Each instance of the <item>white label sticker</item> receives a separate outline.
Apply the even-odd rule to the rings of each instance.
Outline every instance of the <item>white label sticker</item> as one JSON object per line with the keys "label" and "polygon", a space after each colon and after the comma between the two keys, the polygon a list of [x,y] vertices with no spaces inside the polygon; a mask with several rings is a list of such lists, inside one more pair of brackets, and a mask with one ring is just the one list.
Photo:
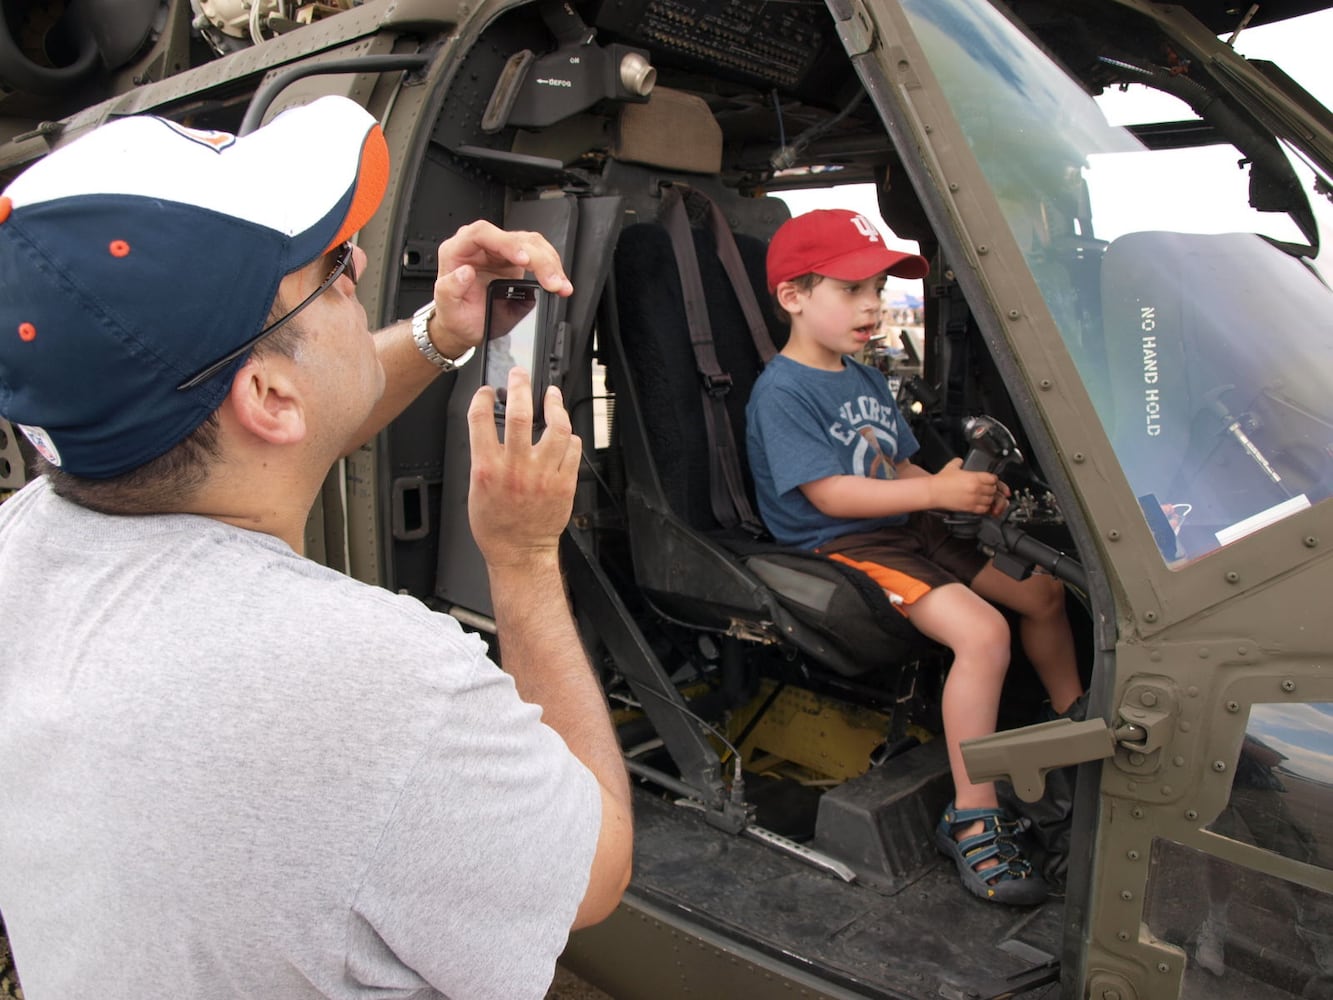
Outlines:
{"label": "white label sticker", "polygon": [[1267,526],[1310,507],[1311,503],[1305,494],[1300,494],[1285,501],[1215,532],[1219,544],[1227,545],[1241,538],[1258,531]]}
{"label": "white label sticker", "polygon": [[18,424],[19,428],[42,456],[53,465],[61,466],[62,462],[59,452],[44,428],[37,426],[33,426]]}

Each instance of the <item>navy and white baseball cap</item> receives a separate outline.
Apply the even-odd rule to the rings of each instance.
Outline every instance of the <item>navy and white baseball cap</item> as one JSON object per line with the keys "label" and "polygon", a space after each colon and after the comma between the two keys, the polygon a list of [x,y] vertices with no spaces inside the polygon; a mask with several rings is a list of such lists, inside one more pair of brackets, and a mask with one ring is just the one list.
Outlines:
{"label": "navy and white baseball cap", "polygon": [[376,119],[347,98],[327,97],[286,112],[247,136],[195,130],[152,116],[131,117],[111,122],[57,149],[25,171],[0,196],[0,414],[17,424],[47,460],[75,475],[101,480],[125,473],[166,452],[196,429],[223,401],[244,355],[195,388],[178,390],[181,383],[261,331],[283,276],[304,266],[351,237],[377,211],[388,183],[388,150]]}

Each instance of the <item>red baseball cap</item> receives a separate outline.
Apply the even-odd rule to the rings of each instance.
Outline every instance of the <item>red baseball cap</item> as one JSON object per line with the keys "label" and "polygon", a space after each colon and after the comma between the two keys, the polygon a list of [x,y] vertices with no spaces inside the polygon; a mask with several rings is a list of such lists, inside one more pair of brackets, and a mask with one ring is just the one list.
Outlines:
{"label": "red baseball cap", "polygon": [[844,209],[822,209],[808,212],[787,221],[778,229],[770,243],[767,255],[767,281],[769,290],[774,291],[779,283],[807,274],[813,273],[840,280],[859,281],[882,272],[905,278],[924,278],[930,269],[925,257],[889,249],[872,222],[866,216]]}

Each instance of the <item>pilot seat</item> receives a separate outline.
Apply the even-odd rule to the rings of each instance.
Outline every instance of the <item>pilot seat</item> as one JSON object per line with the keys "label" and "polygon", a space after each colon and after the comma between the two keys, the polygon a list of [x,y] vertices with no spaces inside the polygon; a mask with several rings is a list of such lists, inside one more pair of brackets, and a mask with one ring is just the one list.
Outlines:
{"label": "pilot seat", "polygon": [[[884,744],[894,766],[876,767],[821,794],[811,847],[851,864],[863,878],[884,885],[903,885],[937,860],[930,832],[952,789],[943,740],[918,745],[907,734],[907,703],[916,701],[922,664],[943,665],[945,651],[915,630],[878,585],[862,572],[813,552],[777,544],[760,524],[746,453],[745,408],[756,379],[785,336],[765,286],[765,241],[748,233],[770,235],[790,214],[779,199],[740,199],[718,182],[721,147],[719,134],[711,164],[697,159],[704,142],[664,144],[662,136],[707,133],[702,123],[626,128],[607,168],[608,188],[629,192],[626,205],[641,220],[620,231],[598,328],[599,348],[615,403],[613,452],[623,456],[624,505],[629,553],[637,591],[664,622],[727,637],[723,650],[763,643],[821,687],[876,693],[895,705]],[[632,115],[652,115],[661,95],[655,91],[653,103],[626,109]],[[645,136],[649,150],[626,141],[636,133]],[[728,688],[728,657],[723,653],[723,685]]]}
{"label": "pilot seat", "polygon": [[[616,321],[603,344],[609,379],[621,401],[616,410],[627,479],[626,501],[631,553],[637,583],[656,608],[676,621],[749,639],[794,645],[820,666],[848,678],[918,658],[928,645],[871,580],[859,571],[811,552],[775,544],[760,524],[745,449],[745,406],[755,382],[774,346],[753,333],[737,287],[727,272],[718,244],[733,241],[752,302],[762,317],[763,335],[780,330],[764,285],[764,242],[728,230],[721,212],[707,196],[679,185],[667,189],[661,202],[664,213],[686,213],[718,225],[687,225],[689,242],[681,250],[696,263],[700,289],[687,296],[667,220],[635,224],[621,232],[613,269]],[[686,316],[693,309],[702,310],[711,331],[712,366],[701,363],[699,326]]]}

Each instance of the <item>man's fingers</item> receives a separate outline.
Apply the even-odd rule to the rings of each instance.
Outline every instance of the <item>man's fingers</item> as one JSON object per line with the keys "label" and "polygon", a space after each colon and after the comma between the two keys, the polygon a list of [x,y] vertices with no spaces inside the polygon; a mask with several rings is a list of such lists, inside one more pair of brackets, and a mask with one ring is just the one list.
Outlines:
{"label": "man's fingers", "polygon": [[496,398],[495,390],[489,385],[483,384],[474,395],[469,405],[467,413],[471,451],[475,469],[477,460],[499,449],[499,440],[494,421]]}
{"label": "man's fingers", "polygon": [[559,429],[566,433],[570,432],[571,426],[568,414],[564,407],[562,393],[558,386],[547,386],[543,400],[543,408],[546,427]]}
{"label": "man's fingers", "polygon": [[447,301],[462,302],[476,280],[476,269],[469,265],[462,265],[448,272],[437,279],[436,288],[436,299],[442,293]]}
{"label": "man's fingers", "polygon": [[505,414],[505,437],[506,447],[530,447],[532,440],[533,412],[531,382],[528,372],[523,368],[516,366],[511,368],[508,375]]}
{"label": "man's fingers", "polygon": [[482,270],[509,277],[520,277],[524,271],[531,271],[544,288],[563,297],[572,293],[572,285],[565,274],[557,252],[540,233],[502,230],[488,222],[478,221],[459,228],[458,232],[440,245],[439,254],[441,269],[463,263],[470,263]]}
{"label": "man's fingers", "polygon": [[581,437],[571,434],[566,443],[566,449],[559,468],[563,471],[573,465],[576,470],[581,458]]}
{"label": "man's fingers", "polygon": [[548,386],[543,401],[546,428],[542,436],[542,443],[545,447],[549,441],[549,446],[558,456],[556,468],[563,472],[568,469],[571,463],[576,467],[581,455],[581,439],[573,433],[569,415],[563,404],[563,395],[557,386]]}
{"label": "man's fingers", "polygon": [[512,264],[532,273],[546,291],[567,297],[573,292],[572,284],[564,272],[558,253],[540,233],[519,231],[510,232],[494,229],[484,234],[484,248]]}

